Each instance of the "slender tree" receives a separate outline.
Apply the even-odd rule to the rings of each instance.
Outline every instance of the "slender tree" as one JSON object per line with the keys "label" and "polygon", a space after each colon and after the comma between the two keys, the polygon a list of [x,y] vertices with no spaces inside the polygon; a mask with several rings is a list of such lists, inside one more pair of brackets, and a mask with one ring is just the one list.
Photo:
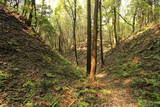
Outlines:
{"label": "slender tree", "polygon": [[63,53],[62,45],[63,41],[62,43],[63,32],[60,24],[58,20],[55,21],[57,21],[57,25],[60,32],[58,39],[59,39],[59,45],[58,43],[59,47],[59,52],[62,53]]}
{"label": "slender tree", "polygon": [[103,53],[103,43],[102,30],[102,0],[100,0],[99,3],[99,9],[100,23],[100,40],[101,54],[101,66],[105,65],[104,64]]}
{"label": "slender tree", "polygon": [[25,11],[27,1],[25,0],[24,1],[23,7],[24,5],[24,7],[22,11],[22,15],[25,16],[26,16],[26,9]]}
{"label": "slender tree", "polygon": [[95,4],[94,15],[94,20],[93,35],[92,50],[91,65],[90,77],[91,81],[94,81],[95,77],[96,70],[97,64],[97,42],[98,28],[98,10],[99,0],[95,0]]}
{"label": "slender tree", "polygon": [[78,66],[78,61],[77,46],[76,32],[77,22],[77,0],[74,0],[73,2],[73,6],[70,1],[71,0],[67,0],[67,2],[69,6],[67,7],[66,1],[64,1],[64,6],[65,4],[64,8],[65,7],[67,13],[68,13],[72,20],[72,27],[73,37],[73,41],[75,56],[76,63]]}
{"label": "slender tree", "polygon": [[87,39],[87,76],[90,72],[91,68],[91,35],[92,37],[91,28],[91,0],[87,0],[87,36],[88,34]]}
{"label": "slender tree", "polygon": [[[36,17],[36,4],[35,0],[32,0],[31,3],[31,9],[29,15],[29,17],[27,25],[30,26],[31,26],[32,22],[33,14],[34,11],[35,13],[35,19]],[[36,21],[37,23],[37,18]]]}
{"label": "slender tree", "polygon": [[74,11],[73,15],[74,13],[73,17],[74,15],[73,20],[73,32],[74,46],[75,55],[77,66],[78,64],[78,58],[77,49],[76,36],[76,28],[77,22],[76,24],[77,20],[77,0],[74,0]]}
{"label": "slender tree", "polygon": [[118,41],[117,28],[117,24],[116,26],[117,22],[117,18],[116,7],[114,4],[113,8],[113,12],[114,16],[113,20],[114,18],[113,22],[114,30],[115,42],[118,47],[119,41]]}
{"label": "slender tree", "polygon": [[132,27],[132,31],[134,34],[135,30],[136,18],[137,12],[137,8],[135,8],[135,11],[133,15]]}

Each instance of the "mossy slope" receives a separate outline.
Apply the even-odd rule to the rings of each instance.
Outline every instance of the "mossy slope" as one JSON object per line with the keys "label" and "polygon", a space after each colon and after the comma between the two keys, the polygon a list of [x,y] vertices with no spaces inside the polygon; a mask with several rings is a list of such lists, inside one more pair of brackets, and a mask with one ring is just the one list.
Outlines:
{"label": "mossy slope", "polygon": [[21,22],[20,21],[19,15],[15,13],[10,11],[6,8],[0,4],[0,105],[17,107],[20,106],[31,106],[33,105],[42,107],[43,106],[51,106],[58,105],[63,102],[62,94],[64,90],[69,90],[72,85],[72,83],[80,79],[81,79],[82,75],[79,70],[57,53],[44,43],[37,35],[33,33],[31,29]]}
{"label": "mossy slope", "polygon": [[121,45],[116,47],[112,50],[107,53],[105,59],[108,66],[109,67],[105,68],[106,70],[110,71],[109,76],[114,78],[117,79],[121,79],[125,80],[129,79],[131,80],[130,84],[134,89],[135,94],[137,97],[139,106],[149,107],[152,106],[156,107],[160,106],[160,93],[159,95],[160,89],[160,24],[153,24],[146,27],[142,30],[129,38],[123,41]]}

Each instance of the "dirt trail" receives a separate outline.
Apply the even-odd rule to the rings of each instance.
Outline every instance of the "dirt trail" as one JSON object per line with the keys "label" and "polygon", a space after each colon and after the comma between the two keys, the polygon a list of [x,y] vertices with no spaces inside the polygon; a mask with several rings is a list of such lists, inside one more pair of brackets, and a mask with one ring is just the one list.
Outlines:
{"label": "dirt trail", "polygon": [[100,95],[103,100],[104,103],[99,106],[103,107],[138,107],[136,103],[136,99],[133,96],[133,92],[131,88],[129,86],[130,81],[131,83],[131,79],[121,79],[117,80],[110,77],[109,77],[107,73],[104,72],[102,73],[97,74],[97,79],[102,85],[103,83],[103,89],[104,87],[103,91],[104,90],[102,95]]}

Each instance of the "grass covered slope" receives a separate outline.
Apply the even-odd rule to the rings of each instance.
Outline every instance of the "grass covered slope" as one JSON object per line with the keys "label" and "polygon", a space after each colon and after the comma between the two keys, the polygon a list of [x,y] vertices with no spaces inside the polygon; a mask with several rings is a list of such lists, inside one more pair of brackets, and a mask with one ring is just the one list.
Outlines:
{"label": "grass covered slope", "polygon": [[[19,21],[20,19],[18,15],[13,12],[11,12],[5,8],[0,4],[0,105],[17,107],[22,106],[27,106],[31,107],[31,105],[40,106],[52,106],[60,104],[68,104],[72,100],[68,100],[64,97],[67,96],[66,90],[69,90],[73,82],[80,79],[82,76],[80,72],[70,63],[57,53],[49,48],[46,44],[37,37],[33,35],[31,31],[26,25]],[[67,102],[64,101],[67,100]]]}
{"label": "grass covered slope", "polygon": [[109,76],[116,79],[120,79],[124,81],[128,80],[129,85],[134,89],[134,95],[137,96],[138,101],[138,105],[144,107],[148,107],[152,106],[156,107],[160,106],[160,24],[156,24],[158,25],[151,25],[147,27],[146,27],[141,31],[127,39],[118,47],[115,48],[106,54],[106,58],[105,58],[107,65],[108,63],[108,68],[104,68],[109,71]]}

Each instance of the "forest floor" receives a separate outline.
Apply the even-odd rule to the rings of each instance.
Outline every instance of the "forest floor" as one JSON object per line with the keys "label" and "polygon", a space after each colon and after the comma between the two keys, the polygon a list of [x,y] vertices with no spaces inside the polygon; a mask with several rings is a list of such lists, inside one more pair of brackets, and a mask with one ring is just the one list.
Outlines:
{"label": "forest floor", "polygon": [[[100,62],[98,62],[98,65],[97,80],[99,84],[103,84],[101,87],[108,93],[106,97],[103,92],[102,98],[103,100],[106,98],[105,103],[102,103],[101,107],[138,107],[136,106],[143,107],[156,107],[160,106],[160,95],[159,93],[160,89],[159,85],[160,85],[160,34],[160,24],[150,24],[139,31],[135,33],[128,38],[122,41],[120,45],[105,53],[104,54],[105,58],[104,58],[106,66],[105,64],[102,69],[100,66]],[[86,60],[86,51],[78,51],[79,59],[80,66],[85,67],[84,60],[85,58]],[[73,51],[70,51],[66,56],[69,60],[74,61],[74,55]],[[98,55],[98,59],[100,60],[100,52]]]}
{"label": "forest floor", "polygon": [[97,74],[97,79],[102,85],[103,83],[103,91],[102,89],[103,94],[101,96],[104,101],[104,103],[99,106],[103,107],[138,107],[136,99],[133,94],[133,90],[132,89],[129,85],[131,81],[130,79],[115,79],[110,77],[106,72],[107,71]]}
{"label": "forest floor", "polygon": [[[160,25],[153,25],[146,27],[141,31],[132,36],[124,41],[121,45],[106,53],[105,54],[105,59],[106,65],[102,68],[98,67],[98,72],[96,76],[96,81],[91,83],[83,76],[83,69],[77,67],[68,61],[63,57],[53,50],[47,45],[28,27],[24,23],[23,17],[12,11],[12,12],[0,4],[0,107],[70,107],[135,107],[139,106],[142,107],[158,107],[160,100],[160,93],[159,95],[160,87],[160,43]],[[86,56],[85,52],[81,51],[81,59],[79,59],[80,64],[84,64],[84,60]],[[74,54],[68,54],[69,59],[73,62]]]}

